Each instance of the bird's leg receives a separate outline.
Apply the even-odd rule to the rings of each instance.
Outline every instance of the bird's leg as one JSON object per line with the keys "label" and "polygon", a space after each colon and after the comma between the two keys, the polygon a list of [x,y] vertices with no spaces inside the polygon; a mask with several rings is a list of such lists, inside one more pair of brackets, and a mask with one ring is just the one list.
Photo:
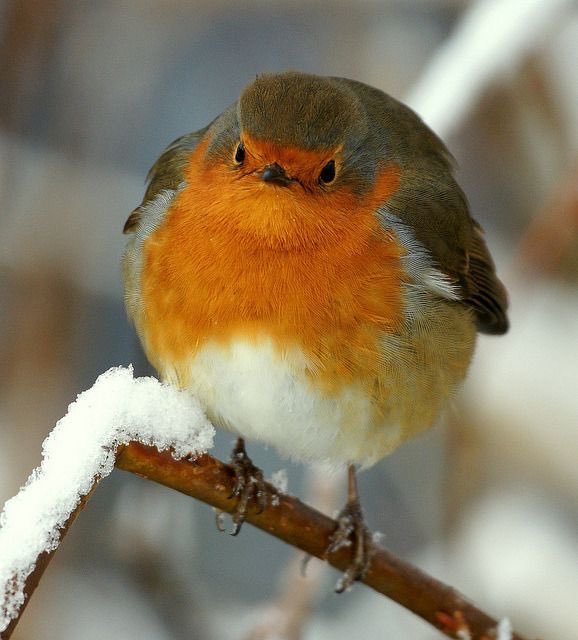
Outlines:
{"label": "bird's leg", "polygon": [[368,570],[370,558],[370,548],[372,537],[370,532],[365,523],[360,502],[354,465],[348,465],[348,492],[347,503],[337,517],[338,525],[331,538],[330,543],[326,551],[326,555],[332,554],[344,546],[353,545],[353,556],[351,562],[346,571],[335,587],[336,592],[341,593],[351,587],[354,582],[363,578]]}
{"label": "bird's leg", "polygon": [[[231,535],[236,536],[239,532],[246,517],[250,501],[254,500],[257,505],[260,514],[268,505],[268,492],[262,471],[254,465],[246,452],[244,439],[239,437],[231,454],[230,463],[233,468],[235,476],[235,485],[229,498],[238,498],[237,506],[232,514],[233,528]],[[223,532],[221,518],[222,514],[220,512],[217,516],[217,527]]]}

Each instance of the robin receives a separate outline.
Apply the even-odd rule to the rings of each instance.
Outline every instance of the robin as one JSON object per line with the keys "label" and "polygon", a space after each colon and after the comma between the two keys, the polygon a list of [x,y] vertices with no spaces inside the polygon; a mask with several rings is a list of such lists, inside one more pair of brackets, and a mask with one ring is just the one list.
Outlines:
{"label": "robin", "polygon": [[233,517],[237,534],[252,498],[263,504],[262,477],[245,452],[244,437],[274,445],[281,453],[301,461],[321,461],[348,468],[349,494],[328,554],[350,537],[355,544],[352,564],[342,580],[341,590],[363,576],[367,566],[368,529],[364,525],[354,469],[372,465],[407,439],[431,425],[463,379],[471,359],[477,332],[502,335],[507,329],[507,298],[478,224],[471,218],[464,194],[453,177],[453,160],[442,142],[410,109],[376,88],[348,79],[289,72],[260,76],[243,90],[239,99],[203,129],[174,140],[151,168],[144,200],[129,216],[123,231],[130,234],[124,259],[126,306],[148,358],[163,379],[195,394],[213,422],[240,435],[233,456],[240,505]]}

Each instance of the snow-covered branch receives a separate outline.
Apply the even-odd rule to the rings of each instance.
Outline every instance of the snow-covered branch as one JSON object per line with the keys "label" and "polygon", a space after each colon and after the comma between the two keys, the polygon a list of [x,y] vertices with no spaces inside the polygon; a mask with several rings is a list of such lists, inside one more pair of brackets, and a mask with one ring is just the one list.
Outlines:
{"label": "snow-covered branch", "polygon": [[133,378],[132,369],[113,368],[100,376],[92,388],[80,395],[44,442],[42,465],[31,474],[26,484],[17,495],[6,503],[0,519],[0,635],[21,612],[30,594],[24,590],[39,558],[46,560],[59,544],[62,532],[69,525],[83,499],[100,479],[110,474],[113,469],[118,447],[134,440],[151,445],[162,451],[171,448],[177,458],[203,452],[212,446],[214,430],[193,398],[152,378]]}

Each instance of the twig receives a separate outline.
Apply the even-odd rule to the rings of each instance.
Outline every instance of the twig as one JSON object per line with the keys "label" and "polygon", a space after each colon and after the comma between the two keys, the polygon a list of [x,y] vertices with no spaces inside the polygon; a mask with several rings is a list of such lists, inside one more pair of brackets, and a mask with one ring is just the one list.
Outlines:
{"label": "twig", "polygon": [[[425,574],[377,545],[373,545],[371,563],[363,582],[416,614],[452,638],[468,637],[472,640],[493,640],[497,622],[465,599],[460,593]],[[185,494],[203,501],[222,511],[232,512],[237,501],[229,499],[234,483],[232,468],[206,454],[192,461],[175,460],[168,452],[160,453],[155,448],[133,443],[124,449],[117,458],[117,467],[157,482]],[[271,506],[260,513],[251,510],[246,518],[248,522],[310,555],[326,560],[337,569],[344,571],[350,562],[351,548],[342,548],[329,558],[325,558],[325,551],[336,525],[335,521],[290,496],[280,494],[278,506]],[[512,633],[511,640],[523,640],[522,636]]]}

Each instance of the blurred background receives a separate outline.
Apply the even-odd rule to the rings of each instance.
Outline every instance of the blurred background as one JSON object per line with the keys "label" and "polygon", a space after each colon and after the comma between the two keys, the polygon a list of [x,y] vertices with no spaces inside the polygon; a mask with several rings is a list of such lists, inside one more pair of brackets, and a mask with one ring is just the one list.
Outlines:
{"label": "blurred background", "polygon": [[[369,525],[383,533],[387,547],[461,590],[496,617],[508,616],[520,633],[549,640],[578,638],[578,2],[567,0],[246,0],[0,0],[0,504],[15,493],[40,460],[41,442],[74,397],[110,366],[133,362],[138,374],[150,374],[124,313],[120,279],[123,222],[142,197],[144,176],[165,145],[181,134],[202,127],[238,97],[239,90],[259,72],[292,69],[357,78],[410,103],[447,143],[459,164],[458,177],[482,226],[511,296],[511,331],[503,338],[481,337],[468,383],[443,422],[359,478]],[[377,638],[432,640],[441,636],[407,612],[362,586],[340,597],[331,591],[338,574],[312,560],[306,581],[297,575],[293,551],[247,525],[238,539],[216,532],[213,511],[201,504],[118,471],[99,488],[54,559],[13,637],[19,640],[117,639],[162,640],[229,638],[235,640]],[[332,514],[341,504],[345,479],[309,472],[250,442],[249,452],[268,474],[286,468],[291,492],[307,498]],[[226,459],[233,438],[222,433],[215,454]]]}

